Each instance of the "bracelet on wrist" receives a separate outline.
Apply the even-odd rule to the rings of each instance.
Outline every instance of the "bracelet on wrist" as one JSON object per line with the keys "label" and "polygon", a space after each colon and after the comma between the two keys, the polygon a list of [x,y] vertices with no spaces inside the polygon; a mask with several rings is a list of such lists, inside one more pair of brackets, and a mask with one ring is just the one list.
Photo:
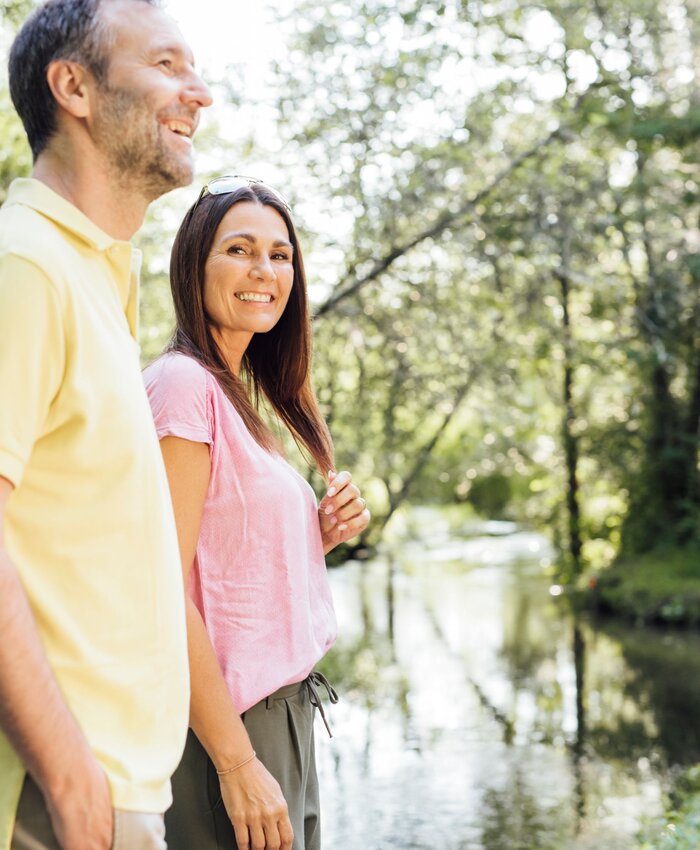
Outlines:
{"label": "bracelet on wrist", "polygon": [[222,776],[230,774],[249,763],[256,758],[256,752],[253,750],[251,754],[247,757],[241,761],[231,767],[221,770],[217,769],[216,771],[217,775]]}

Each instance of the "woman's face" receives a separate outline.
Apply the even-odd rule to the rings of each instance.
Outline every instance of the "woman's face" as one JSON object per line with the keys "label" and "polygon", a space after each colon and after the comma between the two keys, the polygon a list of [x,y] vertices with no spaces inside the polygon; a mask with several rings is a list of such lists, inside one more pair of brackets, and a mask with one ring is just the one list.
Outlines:
{"label": "woman's face", "polygon": [[238,337],[237,342],[247,345],[254,333],[265,333],[273,328],[285,309],[293,284],[293,250],[285,221],[274,208],[250,201],[243,201],[232,206],[219,224],[205,266],[204,304],[208,320],[223,339],[233,342],[232,336]]}

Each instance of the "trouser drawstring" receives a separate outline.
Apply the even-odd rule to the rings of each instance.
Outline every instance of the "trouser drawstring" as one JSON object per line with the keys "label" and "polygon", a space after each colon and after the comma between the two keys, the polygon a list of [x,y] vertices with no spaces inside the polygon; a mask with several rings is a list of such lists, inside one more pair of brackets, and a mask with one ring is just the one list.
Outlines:
{"label": "trouser drawstring", "polygon": [[320,694],[318,690],[318,686],[322,686],[326,689],[329,700],[332,704],[336,704],[339,699],[337,692],[323,674],[317,671],[312,671],[305,681],[309,694],[309,701],[319,712],[330,737],[333,737],[329,723],[324,710]]}

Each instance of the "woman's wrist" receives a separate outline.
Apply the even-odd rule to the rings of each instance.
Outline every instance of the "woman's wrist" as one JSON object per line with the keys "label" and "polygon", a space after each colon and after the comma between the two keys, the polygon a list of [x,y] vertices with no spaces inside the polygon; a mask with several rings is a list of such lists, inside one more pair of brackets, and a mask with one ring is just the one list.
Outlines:
{"label": "woman's wrist", "polygon": [[251,762],[256,758],[256,753],[254,749],[247,756],[228,767],[222,768],[217,767],[216,772],[219,777],[230,775]]}
{"label": "woman's wrist", "polygon": [[239,716],[235,715],[230,718],[230,725],[212,729],[208,727],[206,733],[200,724],[193,724],[193,729],[219,775],[241,765],[244,761],[248,761],[255,757],[251,741]]}

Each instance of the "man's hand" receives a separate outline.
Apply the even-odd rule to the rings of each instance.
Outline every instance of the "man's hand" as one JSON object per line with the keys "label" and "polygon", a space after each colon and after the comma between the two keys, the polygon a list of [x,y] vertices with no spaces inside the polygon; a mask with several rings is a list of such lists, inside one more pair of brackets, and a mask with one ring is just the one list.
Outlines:
{"label": "man's hand", "polygon": [[233,826],[238,850],[291,850],[293,843],[293,830],[289,818],[287,804],[278,783],[257,758],[233,772],[220,777],[221,794],[227,812]]}
{"label": "man's hand", "polygon": [[330,486],[319,506],[319,517],[324,551],[325,555],[336,546],[360,534],[367,526],[371,517],[365,501],[358,487],[352,483],[352,475],[346,471],[338,473],[331,471],[329,475]]}
{"label": "man's hand", "polygon": [[47,788],[44,792],[53,828],[62,850],[111,850],[113,839],[113,823],[114,817],[110,791],[105,774],[87,747],[74,764],[67,765],[64,780],[53,780],[53,788]]}

